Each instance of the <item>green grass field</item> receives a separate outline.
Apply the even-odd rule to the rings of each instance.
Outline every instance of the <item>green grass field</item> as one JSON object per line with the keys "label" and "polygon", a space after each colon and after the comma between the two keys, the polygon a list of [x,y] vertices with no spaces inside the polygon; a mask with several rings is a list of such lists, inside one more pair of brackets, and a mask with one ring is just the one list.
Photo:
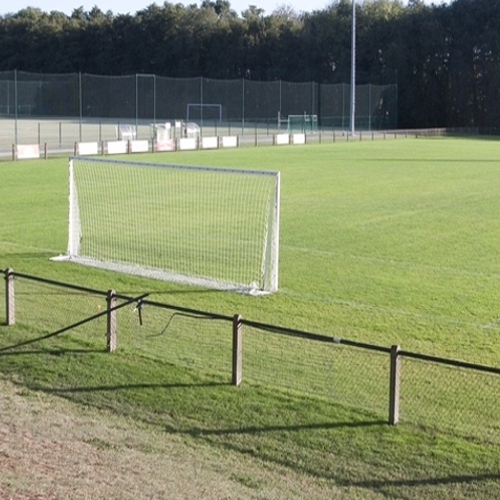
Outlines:
{"label": "green grass field", "polygon": [[[67,159],[0,163],[0,269],[10,267],[18,271],[105,290],[112,287],[123,293],[151,292],[153,300],[230,315],[240,312],[245,318],[385,346],[397,344],[408,350],[500,367],[500,353],[496,338],[500,328],[500,277],[497,247],[500,237],[500,141],[443,138],[355,142],[294,147],[270,147],[133,156],[134,160],[281,170],[280,290],[271,296],[257,297],[205,290],[111,273],[72,264],[49,262],[48,258],[65,251],[67,234]],[[77,403],[110,409],[175,434],[203,440],[214,446],[251,454],[264,462],[282,464],[299,474],[314,476],[340,498],[494,498],[500,493],[499,462],[495,447],[407,424],[390,428],[378,416],[351,405],[338,405],[324,398],[274,391],[271,386],[247,384],[235,391],[217,376],[161,362],[161,353],[146,362],[131,351],[111,357],[99,353],[54,355],[41,351],[38,356],[5,356],[0,367],[6,376],[16,376],[29,386],[60,393]],[[100,387],[112,381],[119,391],[70,391],[70,387]],[[1,327],[3,342],[12,342],[28,333]],[[75,340],[58,338],[54,344],[69,348]],[[167,394],[157,392],[157,386],[173,387]],[[431,409],[432,400],[421,404]]]}

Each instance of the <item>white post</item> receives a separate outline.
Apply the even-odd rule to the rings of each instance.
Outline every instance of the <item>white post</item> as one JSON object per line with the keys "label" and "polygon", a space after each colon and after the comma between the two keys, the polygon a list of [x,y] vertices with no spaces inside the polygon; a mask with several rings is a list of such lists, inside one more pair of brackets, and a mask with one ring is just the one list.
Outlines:
{"label": "white post", "polygon": [[68,243],[67,252],[67,257],[73,257],[79,255],[79,242],[80,234],[78,210],[78,206],[76,196],[73,168],[73,159],[70,157],[69,164],[69,171],[68,173],[69,177],[68,181],[69,185],[68,193],[69,201]]}

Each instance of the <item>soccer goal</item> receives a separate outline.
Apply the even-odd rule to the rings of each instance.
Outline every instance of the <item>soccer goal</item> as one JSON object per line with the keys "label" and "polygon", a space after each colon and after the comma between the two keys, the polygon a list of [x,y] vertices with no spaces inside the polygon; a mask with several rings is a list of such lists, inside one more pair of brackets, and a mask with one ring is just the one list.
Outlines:
{"label": "soccer goal", "polygon": [[280,199],[280,172],[150,163],[72,156],[69,161],[69,224],[67,253],[59,258],[95,267],[191,285],[256,294],[274,292],[278,286],[279,221]]}

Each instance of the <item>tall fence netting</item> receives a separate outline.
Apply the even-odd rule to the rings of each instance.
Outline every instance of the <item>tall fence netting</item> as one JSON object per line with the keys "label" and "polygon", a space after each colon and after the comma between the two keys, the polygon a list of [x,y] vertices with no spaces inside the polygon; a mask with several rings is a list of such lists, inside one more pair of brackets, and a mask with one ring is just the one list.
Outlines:
{"label": "tall fence netting", "polygon": [[[222,121],[226,124],[249,126],[253,123],[277,124],[278,114],[282,116],[306,114],[318,116],[318,126],[323,129],[341,129],[349,126],[350,103],[350,84],[321,84],[314,82],[256,81],[243,79],[233,80],[216,80],[202,77],[192,78],[172,78],[143,74],[120,76],[102,76],[77,73],[67,74],[40,74],[14,70],[0,72],[0,118],[62,118],[83,120],[143,121],[148,122],[186,120],[188,104],[207,105],[219,105],[222,110]],[[368,84],[356,86],[356,127],[367,130],[394,129],[397,125],[397,84],[379,85]],[[209,117],[207,121],[213,121],[215,117]]]}

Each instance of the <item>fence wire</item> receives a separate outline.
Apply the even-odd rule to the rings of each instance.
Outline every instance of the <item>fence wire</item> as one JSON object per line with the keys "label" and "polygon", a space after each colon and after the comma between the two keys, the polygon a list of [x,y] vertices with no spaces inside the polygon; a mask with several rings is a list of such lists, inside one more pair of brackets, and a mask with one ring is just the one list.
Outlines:
{"label": "fence wire", "polygon": [[[384,420],[388,417],[390,368],[389,349],[366,345],[322,335],[297,332],[290,336],[278,327],[264,326],[242,320],[242,384],[249,383],[326,398],[336,403],[366,410]],[[404,424],[417,425],[429,430],[460,436],[473,442],[495,445],[500,444],[500,403],[498,397],[499,369],[454,362],[403,351],[400,360],[400,377],[399,421]],[[233,369],[233,319],[228,317],[117,295],[116,299],[117,351],[131,353],[193,370],[202,375],[216,375],[230,383]],[[44,341],[43,348],[105,350],[107,339],[107,293],[15,274],[15,338],[18,346]],[[4,286],[0,295],[0,325],[6,329],[6,299]],[[0,344],[1,351],[15,346],[6,346],[4,339]],[[64,341],[52,333],[60,331],[65,337]],[[78,325],[68,331],[64,328],[70,325]]]}
{"label": "fence wire", "polygon": [[430,429],[436,429],[478,441],[500,445],[500,402],[498,396],[498,386],[500,379],[498,374],[436,363],[424,360],[403,357],[401,371],[401,394],[400,403],[401,411],[400,418],[403,423],[417,423]]}
{"label": "fence wire", "polygon": [[[77,343],[86,347],[104,349],[106,345],[106,333],[107,327],[105,311],[107,306],[106,293],[92,293],[88,291],[67,288],[44,282],[16,276],[15,281],[15,315],[16,325],[22,329],[24,340],[41,338],[53,333],[69,325],[76,324],[92,316],[102,313],[102,315],[94,320],[77,326],[66,332],[60,333],[69,337]],[[61,342],[53,337],[43,345],[61,345]]]}
{"label": "fence wire", "polygon": [[117,311],[117,351],[124,350],[141,354],[148,357],[162,360],[166,363],[195,369],[207,373],[226,375],[229,384],[231,378],[232,356],[232,326],[231,322],[213,318],[209,315],[197,315],[162,307],[156,307],[147,302],[142,305],[127,306]]}
{"label": "fence wire", "polygon": [[326,343],[293,336],[284,335],[250,326],[243,325],[243,379],[275,387],[285,388],[294,391],[322,396],[330,399],[338,403],[366,409],[375,413],[383,419],[387,417],[388,405],[389,360],[387,355],[374,351],[354,349],[335,342]]}
{"label": "fence wire", "polygon": [[[318,116],[319,126],[328,128],[349,126],[350,100],[350,84],[319,84],[313,81],[298,83],[281,81],[219,80],[204,78],[173,78],[141,74],[118,76],[103,76],[77,73],[63,74],[40,74],[14,70],[0,72],[0,116],[11,118],[53,117],[86,120],[104,119],[142,121],[186,120],[188,104],[221,105],[223,123],[238,122],[245,128],[245,122],[277,122],[279,113],[283,116],[305,114]],[[395,129],[397,125],[397,84],[379,85],[367,84],[356,86],[356,128],[371,129]],[[197,121],[203,126],[203,115]],[[207,116],[209,122],[215,117]]]}

